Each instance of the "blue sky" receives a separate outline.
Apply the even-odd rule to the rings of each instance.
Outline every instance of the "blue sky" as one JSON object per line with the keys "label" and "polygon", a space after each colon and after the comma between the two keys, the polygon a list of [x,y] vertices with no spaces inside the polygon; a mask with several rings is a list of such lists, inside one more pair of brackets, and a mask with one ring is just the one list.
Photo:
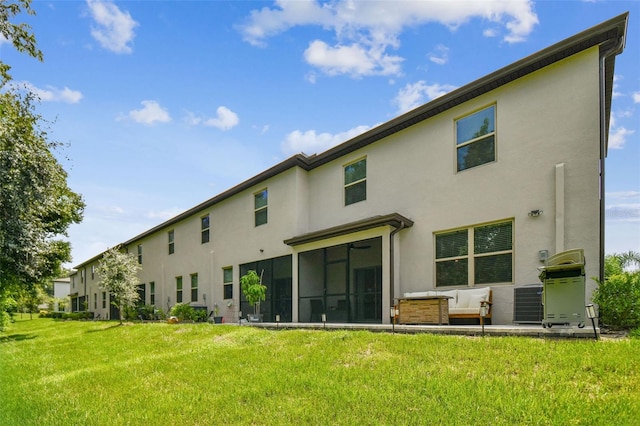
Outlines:
{"label": "blue sky", "polygon": [[45,58],[42,63],[14,51],[10,44],[0,38],[0,59],[11,65],[14,81],[27,85],[42,98],[37,110],[51,122],[50,139],[70,144],[57,155],[69,173],[69,185],[84,196],[87,204],[84,222],[69,229],[76,265],[247,179],[298,152],[317,153],[430,100],[623,12],[631,11],[625,52],[617,60],[607,173],[606,252],[640,251],[640,1],[361,1],[355,0],[311,1],[33,1],[37,17],[23,16],[19,19],[31,25]]}

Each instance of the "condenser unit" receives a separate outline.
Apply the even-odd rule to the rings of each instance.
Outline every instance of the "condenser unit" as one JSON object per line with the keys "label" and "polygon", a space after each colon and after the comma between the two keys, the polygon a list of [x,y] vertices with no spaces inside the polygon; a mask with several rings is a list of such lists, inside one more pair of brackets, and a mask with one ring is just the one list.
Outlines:
{"label": "condenser unit", "polygon": [[541,324],[544,316],[542,301],[542,296],[543,286],[539,285],[526,285],[528,286],[516,287],[514,289],[514,322],[521,324],[531,323],[532,324]]}

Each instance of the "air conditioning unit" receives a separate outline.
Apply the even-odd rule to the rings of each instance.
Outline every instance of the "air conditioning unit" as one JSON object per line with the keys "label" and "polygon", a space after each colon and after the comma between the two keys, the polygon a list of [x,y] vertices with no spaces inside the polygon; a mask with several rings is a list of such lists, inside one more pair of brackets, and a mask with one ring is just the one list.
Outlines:
{"label": "air conditioning unit", "polygon": [[524,324],[528,323],[533,324],[541,324],[543,319],[544,314],[542,302],[542,296],[543,286],[535,284],[536,285],[528,285],[514,288],[514,322],[520,324]]}

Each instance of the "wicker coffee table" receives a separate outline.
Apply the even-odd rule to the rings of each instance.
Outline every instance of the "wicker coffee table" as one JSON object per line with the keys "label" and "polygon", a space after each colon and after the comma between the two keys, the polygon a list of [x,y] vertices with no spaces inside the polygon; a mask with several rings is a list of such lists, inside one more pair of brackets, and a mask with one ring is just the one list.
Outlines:
{"label": "wicker coffee table", "polygon": [[399,323],[404,324],[449,324],[449,317],[448,300],[451,296],[426,296],[422,297],[417,297],[403,298],[399,299]]}

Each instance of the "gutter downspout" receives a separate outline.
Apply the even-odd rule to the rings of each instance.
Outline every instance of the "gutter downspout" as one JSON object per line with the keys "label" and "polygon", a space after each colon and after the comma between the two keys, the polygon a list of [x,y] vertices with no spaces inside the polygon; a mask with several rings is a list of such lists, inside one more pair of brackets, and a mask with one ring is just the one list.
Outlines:
{"label": "gutter downspout", "polygon": [[600,55],[600,62],[599,66],[600,78],[600,169],[600,213],[599,258],[599,277],[600,283],[604,281],[605,234],[605,160],[607,153],[607,149],[608,129],[606,125],[606,106],[605,101],[606,95],[605,91],[606,67],[605,63],[606,59],[623,51],[625,43],[625,38],[623,34],[614,46]]}
{"label": "gutter downspout", "polygon": [[395,305],[394,301],[395,285],[395,249],[394,238],[396,234],[406,227],[405,221],[401,221],[399,226],[390,233],[390,263],[389,267],[390,273],[390,298],[391,308]]}

